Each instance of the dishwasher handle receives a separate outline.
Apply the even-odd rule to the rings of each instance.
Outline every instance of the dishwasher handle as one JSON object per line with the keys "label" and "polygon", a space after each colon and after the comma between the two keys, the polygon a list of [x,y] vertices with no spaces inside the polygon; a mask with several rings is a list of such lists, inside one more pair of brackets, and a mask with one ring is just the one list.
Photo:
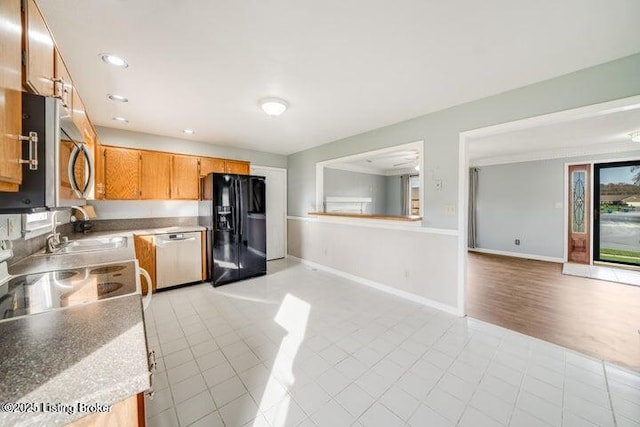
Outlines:
{"label": "dishwasher handle", "polygon": [[144,295],[143,302],[143,310],[146,311],[150,305],[152,297],[152,282],[151,278],[149,274],[144,268],[140,267],[139,268],[139,272],[141,276],[143,276],[147,284],[147,293],[145,297]]}

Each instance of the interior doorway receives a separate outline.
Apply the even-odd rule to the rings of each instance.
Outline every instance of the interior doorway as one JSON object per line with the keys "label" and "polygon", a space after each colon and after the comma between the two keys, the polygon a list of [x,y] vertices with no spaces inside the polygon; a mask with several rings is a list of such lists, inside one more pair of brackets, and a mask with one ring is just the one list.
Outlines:
{"label": "interior doorway", "polygon": [[287,173],[286,169],[251,165],[251,175],[265,176],[266,180],[266,216],[267,238],[267,261],[286,257],[286,209]]}

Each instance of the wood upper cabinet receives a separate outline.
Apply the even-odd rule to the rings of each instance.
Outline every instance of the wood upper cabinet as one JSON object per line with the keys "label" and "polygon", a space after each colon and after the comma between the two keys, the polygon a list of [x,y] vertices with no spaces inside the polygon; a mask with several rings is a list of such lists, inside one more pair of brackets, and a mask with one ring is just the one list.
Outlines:
{"label": "wood upper cabinet", "polygon": [[230,160],[225,160],[225,173],[234,174],[250,175],[250,164],[249,162]]}
{"label": "wood upper cabinet", "polygon": [[[134,235],[134,244],[136,257],[141,268],[144,268],[150,275],[152,283],[152,292],[156,292],[156,258],[154,236],[152,235]],[[146,281],[142,279],[142,293],[146,295],[147,287]]]}
{"label": "wood upper cabinet", "polygon": [[140,154],[138,150],[112,147],[106,147],[104,159],[105,183],[105,198],[113,200],[138,200],[140,195],[139,182],[140,175],[139,170]]}
{"label": "wood upper cabinet", "polygon": [[55,83],[54,90],[56,94],[61,100],[61,106],[65,109],[68,116],[72,116],[73,112],[73,106],[74,90],[72,81],[69,73],[57,48],[54,51],[54,67]]}
{"label": "wood upper cabinet", "polygon": [[17,138],[22,132],[22,99],[21,95],[22,85],[22,63],[21,59],[22,45],[21,4],[20,0],[1,0],[0,5],[0,15],[4,23],[0,25],[0,178],[0,191],[18,191],[22,180],[22,167],[19,161],[22,157],[22,151],[23,143]]}
{"label": "wood upper cabinet", "polygon": [[200,157],[200,177],[206,176],[211,173],[225,173],[225,160],[216,158],[204,157]]}
{"label": "wood upper cabinet", "polygon": [[43,16],[34,0],[25,0],[24,5],[24,42],[25,50],[24,73],[23,75],[25,87],[29,90],[41,95],[48,96],[54,96],[54,42],[43,17]]}
{"label": "wood upper cabinet", "polygon": [[171,183],[171,199],[196,200],[199,198],[199,178],[198,157],[179,155],[172,155]]}
{"label": "wood upper cabinet", "polygon": [[95,167],[94,182],[94,200],[101,200],[105,199],[105,147],[103,146],[96,139],[96,143],[94,149],[94,163]]}
{"label": "wood upper cabinet", "polygon": [[90,121],[83,103],[77,91],[73,89],[73,99],[72,103],[73,107],[73,111],[72,115],[74,124],[82,134],[84,140],[89,146],[93,148],[97,139],[97,135]]}
{"label": "wood upper cabinet", "polygon": [[171,165],[172,158],[171,154],[158,152],[146,151],[140,151],[140,199],[163,200],[170,199]]}

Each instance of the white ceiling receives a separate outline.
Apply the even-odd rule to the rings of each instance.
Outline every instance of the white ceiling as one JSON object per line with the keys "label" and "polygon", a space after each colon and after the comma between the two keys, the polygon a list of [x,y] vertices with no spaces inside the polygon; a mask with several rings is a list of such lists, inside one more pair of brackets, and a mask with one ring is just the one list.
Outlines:
{"label": "white ceiling", "polygon": [[326,167],[357,172],[384,175],[396,175],[406,173],[417,173],[414,168],[421,163],[419,149],[409,148],[405,147],[390,151],[366,153],[358,156],[352,156],[344,160],[340,159],[328,162]]}
{"label": "white ceiling", "polygon": [[621,110],[552,124],[487,136],[480,138],[475,138],[469,142],[468,151],[471,165],[482,165],[539,159],[568,157],[572,156],[623,152],[640,150],[640,143],[631,141],[629,133],[640,130],[640,105],[636,104]]}
{"label": "white ceiling", "polygon": [[[166,0],[38,0],[92,119],[96,124],[182,138],[181,129],[192,128],[198,133],[188,139],[287,154],[441,109],[602,63],[640,51],[639,0],[548,0],[521,2],[508,0],[464,1],[407,0],[392,2],[386,0],[318,1],[284,0],[260,1]],[[291,108],[279,118],[268,117],[258,109],[257,100],[270,95],[287,99]],[[100,61],[98,55],[105,52],[121,55],[131,64],[126,70],[110,67]],[[122,94],[130,99],[129,104],[117,104],[105,98],[108,93]],[[111,120],[116,115],[125,116],[131,122],[122,125]]]}

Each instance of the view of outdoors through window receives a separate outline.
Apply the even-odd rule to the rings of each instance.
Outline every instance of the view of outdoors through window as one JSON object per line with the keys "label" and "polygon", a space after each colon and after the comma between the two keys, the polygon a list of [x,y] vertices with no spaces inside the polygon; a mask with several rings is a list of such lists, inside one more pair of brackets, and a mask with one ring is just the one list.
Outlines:
{"label": "view of outdoors through window", "polygon": [[640,162],[629,162],[624,164],[610,165],[604,164],[596,165],[596,173],[599,178],[599,189],[600,215],[598,227],[600,234],[595,236],[599,241],[599,260],[604,261],[632,264],[640,264]]}

